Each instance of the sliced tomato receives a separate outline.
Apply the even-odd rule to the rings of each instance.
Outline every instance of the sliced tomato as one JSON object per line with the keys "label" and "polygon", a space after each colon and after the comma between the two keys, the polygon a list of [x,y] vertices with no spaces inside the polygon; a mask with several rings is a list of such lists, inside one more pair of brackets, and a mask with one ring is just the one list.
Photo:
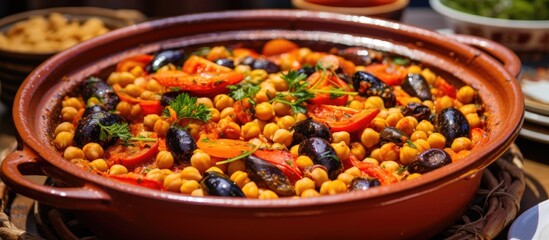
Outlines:
{"label": "sliced tomato", "polygon": [[453,98],[456,98],[456,95],[457,91],[455,87],[450,84],[442,78],[441,77],[437,77],[435,81],[435,88],[436,88],[441,92],[442,96],[446,95]]}
{"label": "sliced tomato", "polygon": [[375,64],[369,65],[365,67],[365,71],[372,74],[384,82],[389,85],[394,86],[400,85],[406,76],[407,73],[404,67],[394,64],[387,64],[381,63],[379,64]]}
{"label": "sliced tomato", "polygon": [[361,162],[357,159],[357,157],[352,154],[349,155],[351,156],[347,159],[341,159],[342,162],[345,170],[357,165],[357,164]]}
{"label": "sliced tomato", "polygon": [[253,111],[252,113],[253,108],[252,103],[250,103],[249,99],[243,99],[236,101],[233,105],[235,114],[240,122],[240,123],[244,124],[253,120]]}
{"label": "sliced tomato", "polygon": [[163,107],[160,102],[161,101],[149,100],[144,100],[137,98],[135,98],[127,94],[123,91],[121,86],[118,84],[114,84],[112,87],[115,92],[119,98],[123,101],[130,102],[128,103],[135,104],[139,104],[142,110],[142,114],[144,115],[151,114],[159,114],[163,111]]}
{"label": "sliced tomato", "polygon": [[147,65],[154,59],[154,56],[145,54],[141,54],[123,60],[117,64],[116,69],[117,72],[128,72],[137,66],[141,67],[144,70]]}
{"label": "sliced tomato", "polygon": [[398,180],[396,177],[382,169],[379,165],[367,162],[358,162],[355,166],[362,172],[366,174],[371,177],[373,177],[379,180],[382,185],[387,185],[398,182]]}
{"label": "sliced tomato", "polygon": [[302,174],[297,166],[296,159],[289,151],[283,150],[256,150],[254,153],[256,156],[274,165],[283,172],[284,175],[288,177],[291,182],[294,183],[302,178]]}
{"label": "sliced tomato", "polygon": [[113,179],[127,183],[144,187],[152,189],[161,190],[163,190],[163,185],[161,182],[154,180],[148,179],[142,176],[135,174],[128,174],[124,175],[105,175],[107,176],[112,179]]}
{"label": "sliced tomato", "polygon": [[218,73],[224,73],[231,72],[234,71],[230,68],[223,66],[217,64],[213,62],[208,60],[205,58],[194,55],[193,55],[186,60],[182,68],[182,71],[186,73],[192,74],[205,72]]}
{"label": "sliced tomato", "polygon": [[253,144],[243,141],[239,140],[227,139],[210,139],[205,137],[201,137],[197,142],[197,147],[202,150],[209,155],[214,157],[225,158],[233,158],[253,149],[255,147]]}
{"label": "sliced tomato", "polygon": [[116,145],[111,147],[107,149],[108,162],[112,164],[121,164],[129,168],[133,168],[137,165],[151,160],[155,157],[158,152],[159,146],[159,141],[151,142],[146,142],[138,141],[131,145],[123,146],[125,145]]}
{"label": "sliced tomato", "polygon": [[[318,71],[307,78],[308,85],[311,90],[314,88],[316,90],[335,90],[335,89],[348,92],[350,89],[347,83],[336,76],[328,72]],[[316,92],[314,97],[308,101],[314,104],[325,104],[341,106],[346,104],[348,99],[348,95],[339,95],[335,97],[328,93],[320,93]]]}
{"label": "sliced tomato", "polygon": [[473,148],[476,148],[483,145],[488,142],[488,133],[482,129],[480,128],[475,128],[471,129],[471,139]]}
{"label": "sliced tomato", "polygon": [[328,105],[313,105],[308,108],[307,114],[315,120],[324,124],[330,127],[330,131],[335,132],[342,131],[353,132],[369,126],[372,120],[376,117],[380,110],[376,108],[372,108],[361,110],[340,106]]}
{"label": "sliced tomato", "polygon": [[408,93],[403,90],[400,86],[396,86],[393,88],[393,92],[395,96],[397,103],[403,106],[406,106],[409,101],[411,97]]}
{"label": "sliced tomato", "polygon": [[162,85],[166,87],[179,87],[186,91],[202,96],[214,96],[218,94],[228,92],[227,86],[237,84],[244,78],[244,74],[235,71],[218,73],[209,72],[205,72],[194,74],[190,74],[180,71],[163,71],[163,72],[152,74],[151,77],[156,80]]}

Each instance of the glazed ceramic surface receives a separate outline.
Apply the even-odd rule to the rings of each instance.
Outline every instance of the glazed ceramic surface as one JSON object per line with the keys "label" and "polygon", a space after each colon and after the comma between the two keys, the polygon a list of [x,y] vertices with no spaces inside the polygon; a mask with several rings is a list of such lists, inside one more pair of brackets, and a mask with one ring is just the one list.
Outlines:
{"label": "glazed ceramic surface", "polygon": [[[483,169],[501,155],[515,139],[522,123],[524,107],[522,94],[515,78],[496,60],[483,52],[433,32],[382,20],[356,16],[288,10],[264,10],[210,13],[163,19],[117,30],[84,43],[55,56],[38,67],[24,82],[17,95],[13,115],[17,130],[23,140],[20,149],[7,157],[2,163],[2,179],[15,191],[54,206],[70,209],[103,239],[178,239],[245,238],[278,239],[284,238],[323,239],[383,239],[424,238],[433,236],[452,223],[467,208],[479,185]],[[266,40],[284,37],[315,50],[326,50],[336,46],[363,46],[402,55],[418,61],[457,86],[468,84],[477,90],[491,117],[488,122],[489,143],[479,148],[465,159],[424,175],[418,179],[372,189],[316,198],[259,200],[218,197],[196,197],[147,189],[110,180],[83,170],[63,159],[52,143],[53,126],[60,111],[61,97],[76,88],[88,75],[105,73],[122,59],[140,53],[152,53],[161,49],[174,48],[194,49],[203,46],[240,43],[248,47],[260,47]],[[44,174],[55,179],[55,187],[34,184],[22,175]],[[515,58],[501,59],[511,71],[521,65]],[[492,50],[502,52],[509,51],[495,45]],[[477,46],[489,44],[478,39]]]}

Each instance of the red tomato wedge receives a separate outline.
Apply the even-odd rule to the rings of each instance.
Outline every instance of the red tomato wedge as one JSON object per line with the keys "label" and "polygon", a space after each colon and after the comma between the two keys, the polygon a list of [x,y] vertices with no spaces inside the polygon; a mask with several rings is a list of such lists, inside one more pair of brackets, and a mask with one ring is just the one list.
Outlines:
{"label": "red tomato wedge", "polygon": [[373,177],[379,180],[382,185],[387,185],[398,182],[398,180],[396,177],[382,169],[380,166],[372,163],[364,162],[360,162],[355,165],[361,172],[362,172],[366,174],[371,177]]}
{"label": "red tomato wedge", "polygon": [[365,67],[365,71],[372,74],[384,82],[389,85],[394,86],[400,85],[406,76],[407,72],[404,67],[394,64],[389,65],[387,64],[373,64]]}
{"label": "red tomato wedge", "polygon": [[116,145],[107,149],[108,162],[114,164],[121,164],[129,168],[133,168],[137,165],[151,160],[155,157],[158,152],[159,148],[159,142],[158,140],[154,142],[145,142],[141,141],[135,142],[131,145],[126,146],[122,145]]}
{"label": "red tomato wedge", "polygon": [[296,159],[290,152],[283,150],[255,150],[254,155],[274,165],[283,172],[284,175],[288,177],[291,182],[294,183],[302,178],[302,174],[297,166]]}
{"label": "red tomato wedge", "polygon": [[217,64],[208,60],[205,58],[193,55],[186,60],[182,68],[182,71],[190,74],[199,73],[205,72],[220,73],[232,72],[233,70],[230,68],[223,66]]}
{"label": "red tomato wedge", "polygon": [[443,96],[446,95],[452,98],[456,98],[456,94],[457,92],[456,88],[447,82],[442,78],[441,77],[437,77],[435,81],[435,88],[437,88]]}
{"label": "red tomato wedge", "polygon": [[225,158],[231,158],[236,157],[246,152],[251,150],[255,147],[253,144],[243,141],[239,140],[227,139],[212,139],[201,137],[197,142],[197,147],[202,150],[209,155],[214,157]]}
{"label": "red tomato wedge", "polygon": [[[307,78],[308,85],[311,91],[318,90],[332,90],[336,89],[342,91],[349,92],[350,89],[346,82],[337,77],[330,73],[321,71],[317,71]],[[323,104],[336,105],[341,106],[347,104],[348,95],[345,94],[340,96],[334,97],[327,93],[321,93],[315,92],[315,97],[308,101],[314,104]]]}
{"label": "red tomato wedge", "polygon": [[146,65],[148,65],[154,58],[154,56],[145,54],[141,54],[123,60],[117,64],[116,69],[117,72],[128,72],[137,66],[141,67],[144,71]]}
{"label": "red tomato wedge", "polygon": [[330,127],[330,131],[335,132],[342,131],[353,132],[369,126],[372,120],[376,117],[380,110],[376,108],[365,109],[361,111],[351,108],[341,106],[325,105],[313,105],[308,108],[307,114],[315,120],[324,124]]}
{"label": "red tomato wedge", "polygon": [[137,98],[135,98],[127,94],[123,91],[121,86],[118,84],[114,84],[112,87],[115,92],[119,98],[123,101],[130,102],[128,103],[135,104],[139,104],[142,110],[142,114],[144,115],[151,114],[160,114],[163,109],[163,107],[160,102],[161,101],[148,100],[144,100]]}
{"label": "red tomato wedge", "polygon": [[215,73],[211,72],[205,72],[194,74],[190,74],[180,71],[163,71],[163,72],[152,74],[151,77],[156,80],[162,85],[166,87],[179,87],[183,90],[199,95],[206,96],[213,96],[221,93],[228,92],[227,86],[239,83],[245,76],[241,73],[232,71],[230,72]]}
{"label": "red tomato wedge", "polygon": [[135,185],[158,190],[163,190],[163,185],[161,182],[154,180],[148,179],[142,176],[135,174],[127,174],[125,175],[105,175],[108,177],[112,179]]}

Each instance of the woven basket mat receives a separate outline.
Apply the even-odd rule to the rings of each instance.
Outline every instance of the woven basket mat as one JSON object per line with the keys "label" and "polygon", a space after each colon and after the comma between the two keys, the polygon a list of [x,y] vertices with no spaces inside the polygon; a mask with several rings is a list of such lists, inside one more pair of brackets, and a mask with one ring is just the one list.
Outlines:
{"label": "woven basket mat", "polygon": [[[434,239],[494,239],[507,226],[513,221],[519,212],[520,204],[525,188],[525,176],[522,168],[523,156],[517,146],[513,144],[509,150],[499,159],[489,166],[484,172],[481,184],[476,196],[470,207],[458,221],[441,233],[434,237]],[[56,239],[56,235],[62,234],[64,239],[98,239],[89,235],[89,231],[84,230],[85,234],[72,232],[64,226],[60,229],[56,228],[52,231],[46,226],[42,226],[45,222],[37,221],[37,227],[42,236],[29,233],[16,227],[15,221],[24,222],[24,219],[14,219],[13,214],[11,221],[6,213],[10,210],[9,205],[13,202],[14,194],[6,190],[5,185],[0,182],[0,193],[5,193],[0,205],[0,240],[24,240],[47,239]],[[48,220],[63,222],[62,218],[67,218],[67,215],[56,209],[47,209]],[[71,220],[71,229],[86,229],[83,225],[76,220]],[[24,209],[29,211],[32,207],[32,201],[27,199],[26,203],[29,207]]]}

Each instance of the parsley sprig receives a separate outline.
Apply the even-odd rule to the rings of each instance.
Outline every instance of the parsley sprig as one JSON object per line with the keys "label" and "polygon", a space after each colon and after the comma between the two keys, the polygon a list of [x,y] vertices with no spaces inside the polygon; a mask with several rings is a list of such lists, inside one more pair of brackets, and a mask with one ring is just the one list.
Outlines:
{"label": "parsley sprig", "polygon": [[157,141],[157,138],[148,138],[140,136],[139,137],[135,137],[131,134],[129,126],[127,122],[121,123],[115,123],[111,125],[104,125],[97,121],[97,123],[100,127],[99,140],[104,141],[110,141],[116,138],[123,140],[126,145],[131,141]]}
{"label": "parsley sprig", "polygon": [[236,100],[236,101],[244,99],[248,99],[252,105],[253,105],[257,104],[253,100],[255,95],[259,92],[261,88],[258,86],[248,82],[246,82],[239,85],[230,85],[226,87],[230,90],[229,96]]}
{"label": "parsley sprig", "polygon": [[[314,93],[310,92],[308,89],[308,82],[304,81],[307,77],[307,75],[303,73],[299,73],[296,71],[290,70],[287,74],[283,74],[282,77],[288,84],[289,88],[288,92],[281,92],[277,93],[275,97],[269,101],[270,103],[277,102],[288,104],[290,106],[293,113],[305,113],[306,111],[305,102],[315,97]],[[293,101],[289,101],[287,97],[295,99]]]}
{"label": "parsley sprig", "polygon": [[[169,107],[174,110],[177,116],[177,121],[184,118],[189,119],[197,119],[206,122],[211,118],[211,114],[207,106],[201,103],[197,105],[197,98],[189,96],[186,92],[179,95],[169,103]],[[164,108],[163,113],[164,116],[170,116],[169,110]]]}

